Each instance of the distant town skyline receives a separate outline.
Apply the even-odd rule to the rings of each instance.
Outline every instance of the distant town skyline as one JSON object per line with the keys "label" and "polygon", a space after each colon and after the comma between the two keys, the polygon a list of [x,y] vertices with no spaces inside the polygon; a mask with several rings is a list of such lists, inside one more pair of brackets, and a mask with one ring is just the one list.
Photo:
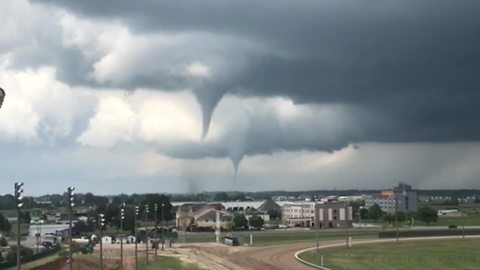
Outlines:
{"label": "distant town skyline", "polygon": [[0,194],[11,193],[15,181],[25,181],[25,195],[61,193],[69,186],[76,186],[78,191],[99,194],[162,192],[172,193],[229,190],[383,189],[404,181],[419,189],[480,188],[480,103],[478,72],[480,68],[478,25],[480,2],[472,0],[453,3],[447,0],[428,0],[421,3],[407,2],[309,1],[246,1],[227,3],[220,0],[200,1],[114,1],[0,0],[6,23],[0,25],[0,86],[7,93],[0,110]]}

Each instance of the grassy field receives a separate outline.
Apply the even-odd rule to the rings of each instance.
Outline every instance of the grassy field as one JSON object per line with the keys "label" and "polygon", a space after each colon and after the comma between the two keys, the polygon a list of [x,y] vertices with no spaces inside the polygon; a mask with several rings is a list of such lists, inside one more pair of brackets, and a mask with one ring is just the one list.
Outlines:
{"label": "grassy field", "polygon": [[[227,232],[238,238],[241,244],[249,244],[250,240],[250,234],[253,234],[253,242],[254,246],[261,246],[299,242],[311,241],[314,242],[316,238],[316,234],[315,230],[269,230],[265,231],[241,231]],[[331,229],[329,230],[320,230],[318,233],[318,237],[320,241],[336,239],[344,239],[347,237],[347,233],[355,239],[362,238],[375,238],[378,234],[378,229],[373,230],[369,229],[360,229],[346,231],[344,230]],[[206,233],[187,234],[185,240],[180,232],[178,242],[183,242],[184,239],[186,243],[202,242],[215,242],[215,236],[213,232]],[[222,232],[222,236],[226,235]]]}
{"label": "grassy field", "polygon": [[172,257],[160,257],[162,258],[155,260],[149,262],[148,266],[144,260],[139,261],[139,270],[155,270],[159,269],[174,270],[201,270],[196,265],[192,264],[188,264],[184,263],[179,259]]}
{"label": "grassy field", "polygon": [[[434,241],[380,244],[376,245],[355,246],[351,249],[335,249],[323,251],[325,266],[336,270],[389,270],[404,270],[416,269],[429,270],[452,269],[479,269],[480,261],[480,240],[451,240],[447,241]],[[301,258],[320,265],[320,259],[315,252],[309,252],[301,255]]]}
{"label": "grassy field", "polygon": [[436,209],[459,209],[459,216],[443,216],[439,217],[438,222],[432,224],[437,225],[446,225],[444,226],[452,225],[463,226],[461,225],[468,226],[480,226],[480,204],[463,204],[458,206],[438,205],[431,205]]}

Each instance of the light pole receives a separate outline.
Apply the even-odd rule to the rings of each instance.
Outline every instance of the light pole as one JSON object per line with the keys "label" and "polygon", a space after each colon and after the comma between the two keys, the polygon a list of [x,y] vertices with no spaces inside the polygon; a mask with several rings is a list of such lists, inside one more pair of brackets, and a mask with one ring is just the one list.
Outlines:
{"label": "light pole", "polygon": [[155,224],[154,225],[155,231],[154,235],[155,241],[154,239],[155,256],[157,259],[158,255],[158,230],[157,221],[158,205],[156,202],[154,205],[154,220]]}
{"label": "light pole", "polygon": [[75,205],[74,201],[74,197],[75,193],[74,194],[75,187],[68,187],[67,191],[69,204],[69,269],[72,270],[73,268],[73,256],[72,233],[72,222],[73,208]]}
{"label": "light pole", "polygon": [[120,270],[123,270],[123,221],[125,218],[125,205],[124,203],[120,211]]}
{"label": "light pole", "polygon": [[103,230],[105,226],[105,217],[103,213],[100,213],[99,216],[100,234],[100,270],[103,270]]}
{"label": "light pole", "polygon": [[39,244],[41,239],[38,238],[42,236],[41,235],[39,231],[39,226],[40,222],[39,219],[36,219],[34,223],[36,226],[36,235],[35,233],[36,239],[36,252],[38,255],[39,251]]}
{"label": "light pole", "polygon": [[395,198],[395,217],[396,233],[396,242],[399,243],[399,234],[398,217],[398,196],[394,194]]}
{"label": "light pole", "polygon": [[134,226],[135,244],[135,270],[138,269],[138,250],[137,241],[138,243],[137,234],[137,217],[139,214],[139,207],[137,206],[135,206],[134,221]]}
{"label": "light pole", "polygon": [[[396,202],[395,210],[396,216],[396,242],[399,243],[399,229],[398,212],[398,204],[399,206],[398,199],[398,195],[395,194],[395,191],[394,194]],[[402,183],[403,189],[402,194],[402,198],[405,202],[405,197],[407,194],[405,188],[405,183]],[[407,204],[405,203],[404,203],[405,205]],[[405,209],[406,211],[406,206]]]}
{"label": "light pole", "polygon": [[319,249],[319,237],[318,233],[320,226],[320,210],[318,204],[318,200],[316,196],[315,199],[315,218],[316,216],[315,224],[315,228],[316,246],[316,251],[318,257]]}
{"label": "light pole", "polygon": [[[147,226],[145,230],[146,234],[146,264],[149,264],[149,253],[148,249],[149,241],[148,228]],[[147,203],[145,206],[145,222],[149,221],[148,220],[149,207]]]}
{"label": "light pole", "polygon": [[[14,185],[14,192],[16,201],[17,219],[17,269],[20,270],[21,268],[21,225],[20,227],[21,220],[20,216],[21,214],[20,210],[23,205],[22,199],[23,199],[22,195],[23,191],[23,182],[16,182]],[[3,102],[3,98],[2,96],[2,100]]]}
{"label": "light pole", "polygon": [[161,222],[162,228],[161,232],[162,244],[162,252],[164,249],[164,242],[165,244],[164,235],[165,224],[164,217],[164,211],[165,203],[162,203],[161,206]]}

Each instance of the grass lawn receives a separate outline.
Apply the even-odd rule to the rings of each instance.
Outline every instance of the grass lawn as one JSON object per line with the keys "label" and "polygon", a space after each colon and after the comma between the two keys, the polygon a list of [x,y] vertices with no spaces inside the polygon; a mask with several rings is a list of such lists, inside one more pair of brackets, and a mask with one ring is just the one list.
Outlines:
{"label": "grass lawn", "polygon": [[139,263],[139,270],[155,270],[159,269],[172,270],[198,270],[202,269],[193,264],[187,264],[183,262],[179,259],[174,257],[163,256],[160,258],[155,260],[151,260],[148,266],[144,260],[140,260]]}
{"label": "grass lawn", "polygon": [[[262,246],[282,244],[289,243],[310,241],[314,242],[316,238],[316,234],[315,230],[268,230],[266,231],[240,231],[226,232],[232,234],[239,239],[241,244],[249,244],[250,240],[250,234],[253,234],[253,246]],[[327,230],[319,230],[318,235],[319,240],[321,241],[337,239],[346,239],[346,230],[332,229]],[[201,242],[215,242],[215,236],[213,232],[209,233],[197,233],[188,235],[185,239],[186,243]],[[372,229],[357,229],[353,230],[351,229],[347,233],[355,239],[364,238],[376,238],[378,234],[378,229],[370,230]],[[183,236],[180,232],[178,242],[183,242]],[[226,234],[222,233],[222,237]]]}
{"label": "grass lawn", "polygon": [[[469,240],[427,241],[415,242],[393,243],[373,245],[355,246],[351,249],[335,249],[323,251],[324,259],[324,266],[337,270],[389,270],[405,270],[416,269],[429,270],[452,269],[479,269],[480,261],[480,240]],[[320,257],[313,251],[302,254],[301,258],[320,265]]]}
{"label": "grass lawn", "polygon": [[31,268],[40,266],[46,264],[59,258],[60,251],[57,252],[51,255],[34,261],[22,264],[22,268],[25,269],[31,269]]}
{"label": "grass lawn", "polygon": [[[284,231],[279,233],[271,234],[261,234],[261,233],[254,235],[254,246],[263,246],[281,244],[296,242],[301,242],[310,241],[314,242],[316,238],[316,233],[312,230],[313,231],[301,232],[294,232]],[[320,231],[318,234],[318,239],[322,241],[340,239],[345,239],[347,236],[345,231]],[[348,231],[348,235],[353,237],[354,239],[365,238],[375,238],[379,234],[375,231],[357,231]],[[249,243],[249,237],[243,237],[242,242]]]}

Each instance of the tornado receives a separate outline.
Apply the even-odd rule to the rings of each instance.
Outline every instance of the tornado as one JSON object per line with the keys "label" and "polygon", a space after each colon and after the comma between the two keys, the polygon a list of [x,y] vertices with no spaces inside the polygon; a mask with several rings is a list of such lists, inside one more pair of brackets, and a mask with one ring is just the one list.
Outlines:
{"label": "tornado", "polygon": [[202,113],[202,131],[201,138],[205,139],[208,134],[211,121],[214,111],[220,101],[223,97],[226,92],[225,88],[222,87],[216,84],[210,83],[206,83],[203,85],[195,89],[194,94],[197,100],[200,105]]}
{"label": "tornado", "polygon": [[6,94],[4,90],[0,87],[0,110],[2,106],[4,101],[5,97]]}

